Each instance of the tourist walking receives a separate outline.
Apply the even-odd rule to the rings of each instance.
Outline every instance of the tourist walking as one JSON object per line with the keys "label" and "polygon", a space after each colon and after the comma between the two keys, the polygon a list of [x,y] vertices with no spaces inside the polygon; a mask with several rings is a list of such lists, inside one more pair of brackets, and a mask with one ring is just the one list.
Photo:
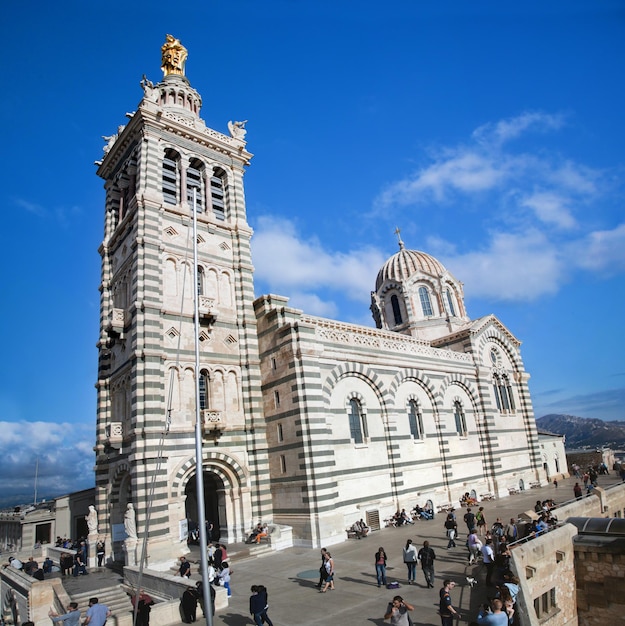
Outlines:
{"label": "tourist walking", "polygon": [[460,614],[453,606],[450,594],[451,590],[455,587],[455,582],[448,579],[443,582],[443,587],[440,591],[439,614],[441,618],[441,626],[453,626],[453,622],[454,618],[461,618]]}
{"label": "tourist walking", "polygon": [[483,545],[479,537],[475,527],[469,535],[467,542],[467,546],[469,550],[469,566],[476,562],[481,552]]}
{"label": "tourist walking", "polygon": [[471,508],[467,508],[467,510],[463,518],[465,523],[466,524],[469,535],[474,528],[475,526],[475,515],[471,510]]}
{"label": "tourist walking", "polygon": [[478,533],[481,537],[484,536],[485,531],[487,525],[484,512],[484,507],[479,507],[478,511],[475,517],[475,519],[477,526]]}
{"label": "tourist walking", "polygon": [[448,541],[447,549],[455,548],[456,546],[455,539],[457,535],[457,523],[452,513],[449,513],[444,524]]}
{"label": "tourist walking", "polygon": [[387,556],[383,547],[380,547],[375,556],[375,563],[377,582],[377,586],[380,587],[387,584],[386,573]]}
{"label": "tourist walking", "polygon": [[331,556],[330,552],[326,551],[325,556],[325,562],[324,566],[326,570],[326,579],[324,587],[320,591],[320,593],[326,592],[329,588],[330,590],[334,590],[334,562]]}
{"label": "tourist walking", "polygon": [[321,548],[320,552],[321,556],[321,565],[319,569],[320,576],[318,584],[315,586],[320,590],[326,580],[327,572],[325,566],[325,555],[327,552],[326,548]]}
{"label": "tourist walking", "polygon": [[412,540],[408,539],[406,544],[403,550],[403,560],[407,567],[408,573],[408,584],[411,585],[415,582],[416,576],[416,565],[418,557],[417,552],[416,546],[414,546]]}
{"label": "tourist walking", "polygon": [[253,585],[251,588],[252,595],[250,597],[250,611],[257,626],[262,626],[264,621],[269,626],[274,626],[267,613],[268,603],[268,596],[266,588],[262,585]]}
{"label": "tourist walking", "polygon": [[418,553],[418,559],[420,562],[428,588],[434,588],[434,561],[436,557],[433,549],[429,547],[429,543],[426,539],[423,544],[423,546]]}
{"label": "tourist walking", "polygon": [[103,626],[111,615],[110,609],[105,604],[99,604],[99,601],[97,597],[93,597],[89,599],[89,607],[86,613],[86,617],[83,626]]}

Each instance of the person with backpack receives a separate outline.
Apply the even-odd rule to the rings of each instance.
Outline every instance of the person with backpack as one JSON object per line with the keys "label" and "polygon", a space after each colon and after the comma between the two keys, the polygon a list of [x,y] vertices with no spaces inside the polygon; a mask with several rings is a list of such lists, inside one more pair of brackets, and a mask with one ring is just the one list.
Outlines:
{"label": "person with backpack", "polygon": [[480,537],[484,536],[485,531],[487,525],[484,512],[484,507],[479,507],[478,511],[475,517],[475,520],[477,524],[478,534],[479,532]]}
{"label": "person with backpack", "polygon": [[434,588],[434,561],[436,557],[434,550],[429,546],[429,542],[426,540],[418,553],[418,559],[421,565],[428,588]]}

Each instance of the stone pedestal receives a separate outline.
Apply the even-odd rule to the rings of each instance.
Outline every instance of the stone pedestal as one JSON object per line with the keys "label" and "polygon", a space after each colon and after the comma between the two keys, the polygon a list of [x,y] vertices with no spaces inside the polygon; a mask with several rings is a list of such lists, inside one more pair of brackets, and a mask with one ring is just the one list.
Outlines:
{"label": "stone pedestal", "polygon": [[87,539],[88,554],[87,565],[88,569],[93,569],[97,567],[97,543],[99,537],[97,533],[89,533]]}
{"label": "stone pedestal", "polygon": [[125,564],[128,566],[133,566],[137,565],[137,548],[138,540],[135,538],[128,538],[124,540],[123,547],[125,559]]}

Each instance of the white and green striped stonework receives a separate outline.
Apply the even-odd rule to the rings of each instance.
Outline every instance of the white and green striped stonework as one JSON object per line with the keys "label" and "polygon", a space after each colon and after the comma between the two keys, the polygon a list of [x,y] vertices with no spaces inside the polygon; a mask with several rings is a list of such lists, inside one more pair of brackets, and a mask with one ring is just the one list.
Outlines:
{"label": "white and green striped stonework", "polygon": [[[288,306],[288,298],[269,294],[254,300],[253,270],[243,182],[244,171],[251,159],[240,129],[227,135],[208,128],[199,116],[201,98],[184,76],[168,75],[157,85],[143,80],[144,95],[135,112],[110,140],[98,170],[106,190],[102,267],[96,447],[96,491],[101,533],[108,538],[116,559],[123,559],[123,516],[129,501],[135,506],[139,539],[148,538],[148,561],[152,567],[165,567],[187,549],[179,528],[185,518],[195,519],[195,391],[198,375],[202,390],[203,464],[208,518],[220,528],[223,542],[240,541],[258,520],[291,527],[295,544],[318,547],[345,540],[345,529],[362,517],[374,526],[399,508],[456,503],[465,491],[507,496],[508,490],[546,479],[518,340],[493,316],[471,320],[466,313],[462,284],[431,256],[403,247],[381,269],[370,301],[376,329],[308,316]],[[193,292],[197,287],[200,295],[200,372],[194,365]],[[192,190],[198,200],[198,285],[193,285]]]}

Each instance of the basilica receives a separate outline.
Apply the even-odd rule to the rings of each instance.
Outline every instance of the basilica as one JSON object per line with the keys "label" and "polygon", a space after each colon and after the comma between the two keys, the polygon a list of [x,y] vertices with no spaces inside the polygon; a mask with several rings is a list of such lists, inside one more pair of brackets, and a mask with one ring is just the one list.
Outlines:
{"label": "basilica", "polygon": [[[407,249],[400,238],[398,251],[380,268],[371,293],[372,327],[315,317],[288,305],[288,297],[272,294],[255,297],[250,225],[245,211],[244,174],[253,156],[247,149],[245,122],[228,122],[226,134],[208,127],[200,115],[202,98],[185,76],[186,48],[169,35],[161,51],[162,80],[155,84],[144,77],[142,100],[108,143],[97,170],[105,186],[104,234],[101,246],[101,283],[96,450],[96,505],[100,518],[100,532],[108,537],[114,553],[122,555],[125,510],[134,505],[138,538],[147,537],[151,564],[170,562],[182,552],[190,523],[197,521],[196,471],[203,472],[205,513],[223,542],[241,541],[260,520],[288,533],[294,545],[316,547],[344,541],[346,528],[361,518],[374,529],[397,510],[430,503],[434,509],[455,503],[467,492],[496,498],[547,480],[518,339],[493,314],[472,321],[466,313],[462,283],[429,253]],[[196,415],[201,423],[201,460],[196,457]],[[194,324],[195,289],[199,305],[199,331]]]}

